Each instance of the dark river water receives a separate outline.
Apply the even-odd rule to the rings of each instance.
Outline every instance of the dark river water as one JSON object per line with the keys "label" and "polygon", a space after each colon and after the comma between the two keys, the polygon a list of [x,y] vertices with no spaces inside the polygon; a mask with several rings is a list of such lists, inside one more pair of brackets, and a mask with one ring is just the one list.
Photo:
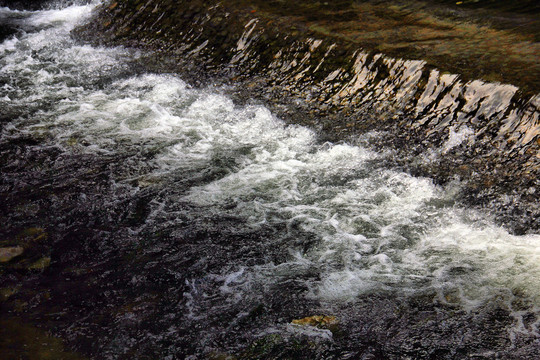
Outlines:
{"label": "dark river water", "polygon": [[[460,183],[437,187],[431,179],[414,177],[383,165],[393,153],[350,144],[322,143],[311,129],[286,124],[261,105],[237,105],[219,87],[193,88],[176,75],[146,73],[133,65],[143,54],[129,49],[92,47],[72,41],[69,31],[86,20],[95,4],[31,12],[0,8],[0,20],[15,30],[0,43],[0,247],[14,246],[26,241],[23,255],[0,265],[0,286],[4,294],[0,310],[4,328],[1,354],[7,358],[39,358],[29,350],[28,337],[17,338],[8,328],[19,322],[62,339],[67,349],[94,359],[171,359],[246,358],[393,359],[535,359],[540,348],[540,234],[515,236],[491,221],[490,214],[468,209],[454,202]],[[334,316],[337,327],[293,325],[292,320],[316,315]]]}

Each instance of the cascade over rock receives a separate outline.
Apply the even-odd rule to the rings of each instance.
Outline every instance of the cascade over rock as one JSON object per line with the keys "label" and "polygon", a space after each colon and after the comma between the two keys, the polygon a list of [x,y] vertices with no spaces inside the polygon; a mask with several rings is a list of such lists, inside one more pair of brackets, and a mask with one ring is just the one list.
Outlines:
{"label": "cascade over rock", "polygon": [[[215,81],[240,83],[246,93],[265,101],[286,120],[310,126],[318,130],[323,139],[354,141],[355,134],[379,131],[373,142],[393,148],[398,152],[396,161],[414,174],[431,176],[443,183],[457,179],[463,182],[465,196],[473,203],[497,207],[500,219],[518,219],[515,231],[538,227],[539,214],[536,190],[540,173],[540,98],[537,79],[539,72],[536,42],[527,40],[505,30],[489,29],[494,35],[481,35],[486,57],[460,50],[470,47],[465,37],[462,41],[442,39],[451,52],[445,57],[436,40],[414,38],[424,31],[454,34],[450,22],[419,11],[412,15],[402,8],[389,6],[387,12],[381,15],[377,2],[360,2],[344,1],[325,3],[306,1],[293,5],[284,2],[125,0],[110,2],[101,7],[91,22],[76,31],[76,36],[96,42],[144,47],[156,50],[162,57],[156,66],[162,71],[175,70],[196,82],[211,78]],[[416,30],[398,41],[409,41],[408,46],[383,46],[375,41],[393,42],[386,37],[393,26],[405,26],[403,33],[407,32],[408,21]],[[360,27],[374,22],[381,27],[372,34],[386,33],[382,39],[362,40]],[[514,42],[516,47],[505,50],[498,45],[488,45],[494,39]],[[418,56],[422,41],[434,50],[432,55]],[[480,27],[479,34],[489,34],[485,27]],[[533,52],[515,57],[512,52]],[[510,59],[501,65],[503,57]]]}

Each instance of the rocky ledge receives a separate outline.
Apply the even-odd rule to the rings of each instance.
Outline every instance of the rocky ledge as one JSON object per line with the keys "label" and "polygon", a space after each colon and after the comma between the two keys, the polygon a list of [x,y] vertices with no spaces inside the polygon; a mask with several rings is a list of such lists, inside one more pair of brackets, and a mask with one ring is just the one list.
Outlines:
{"label": "rocky ledge", "polygon": [[493,208],[499,220],[516,233],[540,230],[540,206],[537,201],[540,170],[540,60],[538,5],[525,1],[513,7],[500,1],[451,2],[441,1],[296,1],[195,0],[191,1],[151,0],[114,0],[99,7],[92,21],[73,33],[82,40],[100,44],[140,47],[151,50],[156,56],[145,59],[144,66],[161,71],[178,71],[189,81],[199,84],[209,83],[232,84],[238,99],[257,98],[287,121],[307,125],[317,130],[323,140],[356,142],[364,134],[369,134],[369,145],[389,147],[396,153],[390,165],[399,166],[416,175],[431,176],[442,184],[458,180],[462,187],[461,200],[473,205]]}

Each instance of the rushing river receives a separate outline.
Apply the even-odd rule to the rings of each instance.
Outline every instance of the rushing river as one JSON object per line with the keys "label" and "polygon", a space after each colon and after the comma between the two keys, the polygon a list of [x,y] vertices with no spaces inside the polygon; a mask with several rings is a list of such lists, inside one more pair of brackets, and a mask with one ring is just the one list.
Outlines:
{"label": "rushing river", "polygon": [[[285,124],[262,105],[236,105],[221,88],[194,88],[173,74],[146,73],[137,60],[145,54],[122,48],[99,48],[73,42],[69,31],[89,17],[94,4],[31,12],[0,8],[0,20],[17,30],[0,44],[1,173],[0,192],[0,237],[6,243],[27,229],[41,229],[47,238],[37,251],[51,260],[41,271],[26,271],[3,264],[0,287],[17,289],[2,305],[1,316],[38,327],[63,340],[71,350],[96,359],[200,359],[227,354],[255,358],[266,351],[267,358],[442,359],[478,358],[533,359],[540,346],[540,235],[513,236],[490,220],[489,215],[455,204],[459,183],[438,187],[428,178],[417,178],[384,165],[393,154],[358,145],[321,143],[311,129]],[[315,315],[336,316],[339,330],[290,324],[292,320]],[[13,349],[23,348],[22,340],[13,339]]]}

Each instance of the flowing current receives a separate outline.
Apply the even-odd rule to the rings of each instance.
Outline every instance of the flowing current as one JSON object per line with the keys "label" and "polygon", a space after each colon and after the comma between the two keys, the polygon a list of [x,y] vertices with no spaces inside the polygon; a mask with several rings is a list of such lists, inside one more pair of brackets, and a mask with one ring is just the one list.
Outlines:
{"label": "flowing current", "polygon": [[[91,47],[71,40],[70,31],[88,17],[95,4],[32,12],[0,8],[0,20],[18,30],[0,43],[1,175],[1,237],[7,239],[27,228],[44,228],[48,243],[41,251],[50,257],[50,266],[41,273],[0,272],[5,284],[18,288],[2,312],[63,339],[69,349],[93,358],[124,358],[201,359],[234,354],[241,358],[430,358],[533,358],[540,347],[540,235],[514,236],[490,221],[488,214],[468,209],[454,202],[460,184],[438,187],[428,178],[418,178],[385,166],[392,153],[352,144],[321,143],[310,129],[283,123],[262,105],[236,105],[222,88],[193,88],[175,75],[147,73],[139,63],[144,54],[129,49]],[[339,330],[290,324],[292,320],[315,315],[336,316]]]}

